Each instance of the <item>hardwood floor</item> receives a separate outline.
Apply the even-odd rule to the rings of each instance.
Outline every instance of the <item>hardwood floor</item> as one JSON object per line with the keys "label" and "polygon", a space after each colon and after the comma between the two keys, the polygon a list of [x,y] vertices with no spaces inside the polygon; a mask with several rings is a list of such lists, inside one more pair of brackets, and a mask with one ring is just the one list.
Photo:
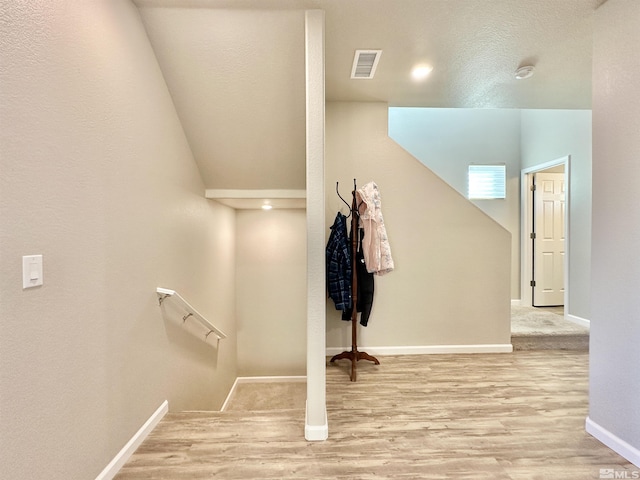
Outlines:
{"label": "hardwood floor", "polygon": [[576,351],[525,351],[508,354],[380,357],[381,365],[359,362],[357,383],[349,382],[349,362],[327,365],[327,406],[330,436],[327,441],[309,443],[304,440],[304,409],[239,412],[168,414],[117,475],[117,480],[138,479],[363,479],[598,479],[602,468],[629,471],[629,476],[640,470],[587,434],[583,428],[587,412],[587,353]]}

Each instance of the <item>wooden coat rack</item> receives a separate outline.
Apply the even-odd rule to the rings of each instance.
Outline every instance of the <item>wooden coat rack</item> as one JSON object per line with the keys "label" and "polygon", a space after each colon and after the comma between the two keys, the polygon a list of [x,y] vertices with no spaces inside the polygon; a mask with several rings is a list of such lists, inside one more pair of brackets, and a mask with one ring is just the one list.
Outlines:
{"label": "wooden coat rack", "polygon": [[[358,351],[357,342],[357,336],[358,324],[357,319],[358,313],[357,308],[358,290],[356,257],[358,248],[359,234],[358,226],[359,220],[359,212],[356,197],[356,181],[354,178],[354,187],[352,193],[352,203],[350,207],[351,215],[351,288],[352,310],[351,314],[352,334],[351,350],[343,352],[337,355],[333,356],[330,362],[335,362],[336,360],[347,359],[351,360],[351,373],[350,378],[353,383],[357,378],[357,362],[362,359],[368,360],[374,362],[374,364],[379,365],[378,359],[362,351]],[[348,206],[350,206],[339,193],[337,181],[336,186],[336,192],[343,202]]]}

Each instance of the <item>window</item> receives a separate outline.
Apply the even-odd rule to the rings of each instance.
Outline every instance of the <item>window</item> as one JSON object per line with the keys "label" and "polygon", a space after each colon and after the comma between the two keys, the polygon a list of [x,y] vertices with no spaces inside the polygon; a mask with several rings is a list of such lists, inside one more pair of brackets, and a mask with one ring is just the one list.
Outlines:
{"label": "window", "polygon": [[502,199],[506,198],[506,165],[469,165],[468,174],[468,199]]}

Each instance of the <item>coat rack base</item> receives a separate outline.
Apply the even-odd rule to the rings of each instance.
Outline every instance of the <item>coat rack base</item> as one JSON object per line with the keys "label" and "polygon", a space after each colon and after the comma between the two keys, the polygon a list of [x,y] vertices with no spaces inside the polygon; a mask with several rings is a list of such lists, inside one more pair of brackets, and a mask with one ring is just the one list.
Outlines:
{"label": "coat rack base", "polygon": [[351,360],[351,375],[350,377],[351,381],[355,382],[357,378],[356,365],[358,361],[362,359],[367,360],[372,362],[376,365],[380,364],[379,360],[376,357],[372,356],[365,352],[358,351],[357,348],[352,348],[352,351],[345,351],[332,357],[330,361],[332,363],[336,361],[336,360],[347,359]]}

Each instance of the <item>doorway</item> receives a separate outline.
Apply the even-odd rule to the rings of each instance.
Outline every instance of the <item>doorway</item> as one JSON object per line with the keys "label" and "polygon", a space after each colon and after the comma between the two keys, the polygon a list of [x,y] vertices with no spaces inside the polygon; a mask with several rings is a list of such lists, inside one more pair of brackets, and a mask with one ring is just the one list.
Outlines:
{"label": "doorway", "polygon": [[549,306],[564,305],[564,314],[568,313],[569,244],[570,194],[570,155],[559,159],[522,170],[521,177],[521,302],[522,306]]}
{"label": "doorway", "polygon": [[564,225],[565,209],[565,195],[564,164],[547,170],[530,174],[533,178],[533,187],[532,191],[533,199],[532,205],[533,231],[531,237],[533,256],[532,264],[533,268],[531,284],[532,292],[532,306],[537,307],[555,307],[564,306],[564,267],[565,241]]}

